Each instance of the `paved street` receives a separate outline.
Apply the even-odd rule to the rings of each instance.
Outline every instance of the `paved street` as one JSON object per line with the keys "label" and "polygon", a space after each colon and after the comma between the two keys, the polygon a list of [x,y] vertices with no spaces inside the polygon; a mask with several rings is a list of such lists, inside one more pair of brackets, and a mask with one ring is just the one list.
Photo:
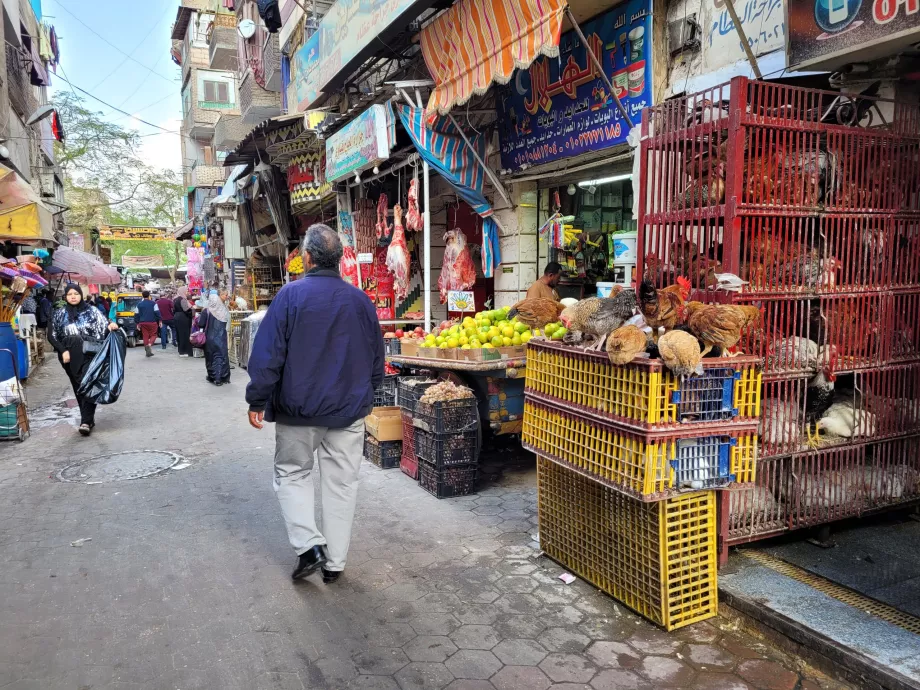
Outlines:
{"label": "paved street", "polygon": [[[35,429],[30,441],[0,445],[0,686],[6,690],[195,690],[329,689],[394,690],[558,690],[668,687],[722,689],[746,687],[783,690],[845,687],[820,677],[720,620],[667,635],[582,581],[567,586],[557,579],[562,568],[538,555],[530,535],[537,533],[535,471],[516,471],[468,498],[437,501],[397,470],[383,471],[365,463],[352,549],[343,579],[325,587],[318,576],[294,585],[289,578],[294,561],[271,486],[272,431],[255,432],[245,423],[244,372],[234,369],[232,385],[219,388],[206,384],[203,360],[183,359],[157,349],[155,359],[145,361],[142,350],[129,351],[128,378],[122,400],[97,414],[98,429],[89,440],[77,437],[67,382],[56,361],[48,361],[29,386]],[[142,448],[180,453],[191,465],[139,480],[92,484],[59,482],[57,471],[97,456]]]}

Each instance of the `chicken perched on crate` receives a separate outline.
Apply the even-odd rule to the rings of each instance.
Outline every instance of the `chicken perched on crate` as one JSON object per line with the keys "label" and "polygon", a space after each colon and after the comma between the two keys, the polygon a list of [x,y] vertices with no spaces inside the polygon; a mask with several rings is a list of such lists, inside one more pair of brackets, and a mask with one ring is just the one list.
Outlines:
{"label": "chicken perched on crate", "polygon": [[606,350],[609,359],[612,364],[619,366],[629,363],[637,356],[645,353],[648,346],[649,336],[640,328],[631,324],[627,324],[610,333],[606,342]]}
{"label": "chicken perched on crate", "polygon": [[638,289],[638,307],[648,326],[652,328],[652,340],[657,343],[659,335],[659,329],[672,330],[682,319],[683,309],[692,289],[690,282],[685,278],[679,276],[676,284],[663,289],[656,289],[653,283],[647,279],[642,281]]}
{"label": "chicken perched on crate", "polygon": [[631,290],[621,290],[616,296],[605,298],[589,298],[563,310],[559,318],[569,331],[591,336],[596,339],[588,348],[599,352],[603,348],[608,334],[620,327],[634,315],[636,307],[636,294]]}
{"label": "chicken perched on crate", "polygon": [[507,316],[509,320],[515,317],[532,329],[543,329],[547,324],[557,322],[561,314],[566,307],[561,303],[551,299],[541,298],[528,298],[517,303],[512,307]]}
{"label": "chicken perched on crate", "polygon": [[745,305],[723,305],[705,304],[698,302],[688,302],[685,307],[687,324],[691,332],[703,342],[705,346],[701,355],[705,357],[716,345],[720,348],[722,356],[728,356],[728,350],[736,345],[741,338],[743,330],[760,320],[760,311],[757,307]]}
{"label": "chicken perched on crate", "polygon": [[682,379],[689,375],[703,375],[702,359],[699,341],[691,334],[678,329],[667,332],[658,339],[657,345],[660,357],[667,368],[674,374]]}

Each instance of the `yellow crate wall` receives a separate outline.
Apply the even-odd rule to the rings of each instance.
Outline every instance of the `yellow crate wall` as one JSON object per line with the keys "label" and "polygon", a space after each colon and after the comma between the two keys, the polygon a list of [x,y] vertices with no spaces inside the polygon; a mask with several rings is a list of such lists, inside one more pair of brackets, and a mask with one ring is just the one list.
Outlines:
{"label": "yellow crate wall", "polygon": [[[689,420],[681,418],[680,406],[671,400],[675,391],[690,391],[704,384],[706,377],[687,377],[683,383],[656,359],[619,366],[611,365],[605,353],[594,353],[537,342],[527,347],[526,389],[587,411],[594,411],[613,419],[644,428],[679,425]],[[734,403],[738,420],[756,419],[760,414],[761,368],[758,358],[745,358],[704,360],[704,369],[708,372],[718,369],[735,369],[741,377],[734,381]]]}
{"label": "yellow crate wall", "polygon": [[714,491],[697,492],[654,503],[644,503],[619,493],[549,459],[537,456],[540,547],[548,556],[617,599],[633,610],[669,631],[715,616],[718,608],[717,589],[716,504]]}
{"label": "yellow crate wall", "polygon": [[[657,500],[684,490],[677,483],[677,475],[672,463],[680,457],[680,443],[694,440],[676,435],[650,435],[596,419],[537,400],[525,399],[522,442],[528,449],[584,472],[617,490],[627,493],[641,500]],[[748,424],[746,428],[738,426],[730,427],[735,445],[730,448],[728,470],[735,478],[733,483],[749,483],[755,480],[758,444],[755,424]],[[702,469],[713,479],[696,488],[714,488],[729,484],[728,478],[715,480],[713,462],[718,463],[718,457],[709,457],[710,465]],[[705,442],[722,433],[707,431]]]}

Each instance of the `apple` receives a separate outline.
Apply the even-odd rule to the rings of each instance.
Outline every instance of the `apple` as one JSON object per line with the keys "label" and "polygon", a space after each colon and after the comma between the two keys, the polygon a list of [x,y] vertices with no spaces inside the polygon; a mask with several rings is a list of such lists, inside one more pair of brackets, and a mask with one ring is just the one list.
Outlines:
{"label": "apple", "polygon": [[415,334],[419,336],[424,336],[425,332],[423,328],[419,326],[414,329]]}
{"label": "apple", "polygon": [[402,329],[396,329],[395,334],[396,337],[400,339],[404,337],[405,333]]}

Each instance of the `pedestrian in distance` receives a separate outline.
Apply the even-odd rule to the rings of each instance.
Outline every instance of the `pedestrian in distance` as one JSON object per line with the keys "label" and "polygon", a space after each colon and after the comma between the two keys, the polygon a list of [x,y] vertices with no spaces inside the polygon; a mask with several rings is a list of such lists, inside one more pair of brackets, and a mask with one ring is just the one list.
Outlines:
{"label": "pedestrian in distance", "polygon": [[147,357],[153,357],[152,347],[155,343],[159,328],[159,320],[156,311],[156,303],[150,299],[150,292],[145,289],[142,293],[142,299],[137,305],[137,321],[140,328]]}
{"label": "pedestrian in distance", "polygon": [[193,316],[193,309],[187,298],[188,289],[185,285],[178,288],[176,297],[173,301],[173,309],[176,340],[178,351],[180,357],[190,357],[192,354],[192,347],[190,341],[191,328]]}
{"label": "pedestrian in distance", "polygon": [[119,330],[117,324],[108,322],[99,310],[85,301],[80,286],[72,283],[66,286],[64,294],[65,304],[54,311],[48,339],[57,353],[59,360],[71,383],[78,402],[81,418],[79,433],[84,436],[89,436],[95,425],[95,415],[96,403],[82,396],[78,392],[82,379],[94,356],[101,348],[107,332]]}
{"label": "pedestrian in distance", "polygon": [[49,290],[43,290],[40,294],[37,304],[36,318],[37,328],[46,330],[49,326],[53,313],[53,306],[49,296]]}
{"label": "pedestrian in distance", "polygon": [[[384,372],[384,346],[376,311],[366,294],[343,280],[338,271],[343,249],[336,231],[319,223],[308,228],[302,244],[305,278],[284,286],[272,302],[257,333],[247,369],[251,379],[246,392],[250,425],[262,430],[264,421],[275,422],[274,488],[279,500],[290,542],[299,558],[291,577],[299,580],[321,569],[324,583],[336,582],[345,567],[351,536],[363,450],[364,418],[372,410],[375,387],[382,383]],[[317,529],[314,500],[314,462],[319,464],[323,530]]]}
{"label": "pedestrian in distance", "polygon": [[169,296],[165,294],[156,301],[160,316],[161,324],[160,332],[161,344],[161,349],[166,350],[170,340],[170,333],[172,336],[172,344],[177,347],[177,341],[173,301]]}
{"label": "pedestrian in distance", "polygon": [[199,315],[198,327],[205,333],[204,353],[207,372],[206,380],[215,385],[220,386],[230,383],[230,369],[228,347],[228,333],[227,328],[230,315],[226,305],[227,293],[213,288],[209,295],[206,310]]}

